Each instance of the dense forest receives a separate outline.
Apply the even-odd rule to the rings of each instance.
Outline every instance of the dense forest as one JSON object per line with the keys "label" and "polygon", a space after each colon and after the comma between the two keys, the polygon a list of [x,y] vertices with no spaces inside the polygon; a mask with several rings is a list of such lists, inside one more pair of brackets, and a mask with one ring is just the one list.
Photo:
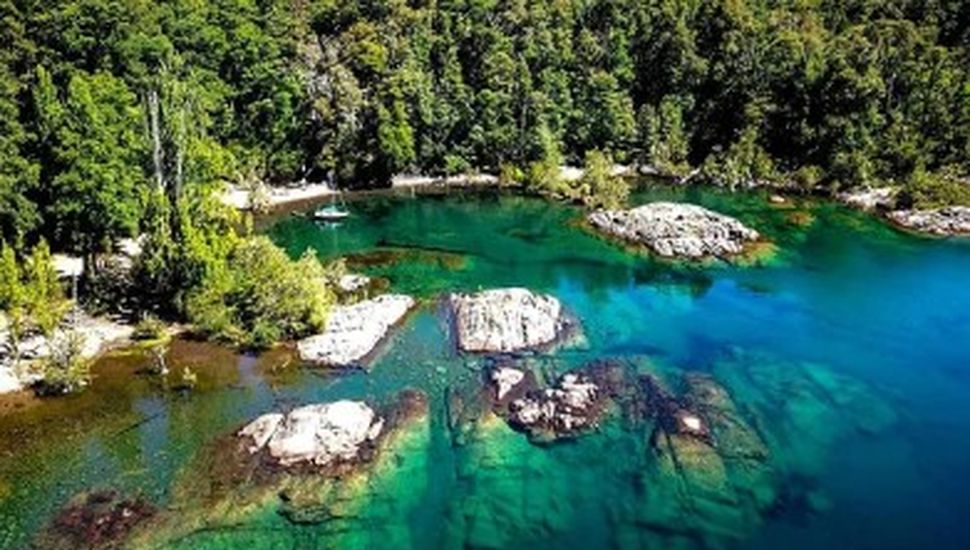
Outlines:
{"label": "dense forest", "polygon": [[1,0],[3,47],[0,59],[0,220],[5,241],[21,242],[45,235],[55,247],[90,252],[145,225],[152,189],[162,189],[170,203],[228,182],[255,178],[278,182],[333,177],[344,186],[379,184],[396,172],[451,173],[522,165],[551,158],[578,164],[590,150],[602,150],[621,162],[643,162],[673,171],[702,166],[708,178],[731,184],[773,178],[802,184],[846,187],[888,181],[910,184],[932,200],[956,200],[946,182],[967,172],[970,147],[970,4],[959,0],[423,0],[171,0],[73,0],[69,1]]}

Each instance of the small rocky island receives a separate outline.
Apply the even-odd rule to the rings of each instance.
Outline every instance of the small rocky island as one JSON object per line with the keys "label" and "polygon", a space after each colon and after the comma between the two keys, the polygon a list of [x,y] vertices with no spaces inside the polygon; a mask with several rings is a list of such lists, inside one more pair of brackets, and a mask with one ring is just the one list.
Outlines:
{"label": "small rocky island", "polygon": [[655,202],[627,210],[601,210],[588,214],[587,221],[596,229],[608,235],[646,247],[661,257],[694,259],[713,258],[723,259],[743,253],[747,244],[757,241],[760,237],[759,233],[735,219],[693,204],[665,202]]}
{"label": "small rocky island", "polygon": [[307,405],[293,410],[286,414],[272,413],[260,416],[239,431],[239,437],[250,440],[249,453],[255,454],[265,450],[271,459],[283,466],[305,464],[323,467],[340,462],[354,462],[361,458],[366,447],[373,444],[382,433],[384,420],[364,402],[343,400],[329,403]]}
{"label": "small rocky island", "polygon": [[575,326],[564,313],[561,303],[553,296],[534,293],[524,288],[509,288],[488,290],[473,294],[451,294],[448,299],[453,314],[458,349],[469,352],[506,353],[534,349],[550,345],[563,338]]}
{"label": "small rocky island", "polygon": [[352,304],[335,307],[329,316],[323,333],[308,337],[298,342],[299,357],[304,361],[329,366],[342,367],[360,366],[372,353],[385,337],[390,329],[399,322],[415,306],[415,300],[409,296],[390,294]]}
{"label": "small rocky island", "polygon": [[938,236],[949,236],[970,235],[970,207],[962,206],[952,206],[943,208],[924,210],[898,210],[889,212],[887,216],[892,222],[904,228]]}

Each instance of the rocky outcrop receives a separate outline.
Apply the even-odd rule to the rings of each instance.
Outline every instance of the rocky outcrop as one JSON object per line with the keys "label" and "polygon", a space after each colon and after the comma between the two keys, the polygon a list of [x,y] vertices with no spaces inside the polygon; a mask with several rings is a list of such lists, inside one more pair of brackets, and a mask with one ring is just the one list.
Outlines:
{"label": "rocky outcrop", "polygon": [[283,466],[305,464],[323,467],[340,462],[353,462],[359,458],[365,446],[372,444],[381,434],[385,422],[368,405],[362,402],[344,400],[331,403],[309,405],[295,409],[287,414],[273,413],[259,417],[238,432],[239,437],[247,441],[251,455],[265,450],[272,459]]}
{"label": "rocky outcrop", "polygon": [[942,208],[926,210],[901,210],[890,212],[886,216],[894,223],[907,229],[935,235],[944,236],[970,235],[970,207],[962,206],[951,206]]}
{"label": "rocky outcrop", "polygon": [[498,401],[502,401],[509,393],[513,389],[525,380],[525,373],[521,370],[509,367],[499,367],[492,371],[490,378],[495,387],[495,396]]}
{"label": "rocky outcrop", "polygon": [[589,214],[587,219],[594,228],[614,237],[645,246],[659,256],[671,258],[676,257],[694,259],[709,257],[725,258],[744,252],[746,244],[756,241],[760,238],[759,233],[735,219],[692,204],[656,202],[628,210],[601,210]]}
{"label": "rocky outcrop", "polygon": [[302,360],[323,365],[340,367],[359,366],[376,348],[385,337],[392,326],[398,323],[415,304],[414,298],[403,295],[383,295],[376,298],[351,305],[335,307],[328,318],[324,332],[304,339],[298,342],[298,351]]}
{"label": "rocky outcrop", "polygon": [[10,392],[22,390],[24,386],[24,382],[15,369],[14,365],[7,363],[0,363],[0,394]]}
{"label": "rocky outcrop", "polygon": [[899,190],[898,188],[890,187],[879,187],[875,188],[869,188],[855,189],[839,193],[836,197],[839,201],[846,205],[863,211],[882,210],[892,209],[895,206]]}
{"label": "rocky outcrop", "polygon": [[562,376],[554,387],[539,390],[512,402],[509,407],[508,421],[514,427],[527,431],[531,436],[541,439],[556,439],[572,436],[595,426],[601,402],[598,386],[586,377],[576,373],[567,373]]}
{"label": "rocky outcrop", "polygon": [[549,295],[536,294],[522,288],[485,290],[475,294],[452,294],[449,298],[455,324],[457,344],[460,350],[472,352],[512,352],[542,347],[553,343],[565,335],[571,324],[565,315],[561,304],[557,299]]}
{"label": "rocky outcrop", "polygon": [[345,293],[353,293],[363,289],[372,283],[371,278],[365,275],[349,273],[340,277],[337,283],[337,286],[339,290]]}

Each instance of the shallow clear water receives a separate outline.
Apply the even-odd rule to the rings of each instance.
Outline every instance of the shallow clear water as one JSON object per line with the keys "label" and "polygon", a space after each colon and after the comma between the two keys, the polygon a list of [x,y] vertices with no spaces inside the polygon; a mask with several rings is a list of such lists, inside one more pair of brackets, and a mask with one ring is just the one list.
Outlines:
{"label": "shallow clear water", "polygon": [[[957,547],[970,536],[964,517],[970,508],[970,484],[962,474],[970,452],[970,244],[905,236],[867,217],[824,202],[772,207],[760,194],[729,194],[708,190],[656,188],[635,195],[634,203],[660,199],[689,200],[737,217],[772,239],[778,252],[757,266],[687,266],[640,257],[590,234],[578,224],[580,210],[528,198],[468,192],[437,196],[375,196],[349,203],[354,216],[340,227],[326,227],[299,216],[285,216],[266,229],[269,235],[296,256],[309,246],[328,258],[347,255],[351,266],[389,279],[392,289],[425,299],[368,372],[321,373],[279,365],[282,354],[253,359],[191,343],[178,343],[172,361],[192,366],[200,375],[200,389],[187,395],[169,391],[150,375],[133,374],[147,359],[138,355],[106,359],[98,368],[99,377],[87,394],[58,401],[0,402],[0,547],[20,547],[72,494],[99,486],[143,493],[161,506],[180,506],[177,488],[193,484],[193,470],[209,442],[267,410],[344,397],[386,401],[405,386],[425,391],[430,400],[429,422],[374,473],[353,514],[330,522],[296,526],[277,513],[275,504],[258,506],[217,529],[198,530],[160,544],[189,548],[248,546],[256,548],[352,547],[656,547],[685,546],[906,548],[921,545]],[[552,374],[598,358],[624,358],[639,372],[655,372],[677,388],[685,372],[707,372],[730,393],[740,419],[761,437],[770,454],[754,475],[726,457],[702,471],[665,469],[650,441],[650,427],[615,420],[572,442],[539,448],[498,421],[473,422],[461,434],[449,427],[449,392],[474,393],[482,361],[455,354],[437,297],[443,292],[511,285],[555,294],[581,320],[588,345],[528,360],[537,371]]]}

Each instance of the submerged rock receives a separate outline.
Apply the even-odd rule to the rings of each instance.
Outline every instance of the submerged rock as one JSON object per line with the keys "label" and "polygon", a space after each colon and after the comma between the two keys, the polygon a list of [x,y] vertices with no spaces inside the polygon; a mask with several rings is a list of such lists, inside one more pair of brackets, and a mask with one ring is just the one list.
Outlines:
{"label": "submerged rock", "polygon": [[510,352],[532,349],[551,344],[562,337],[570,325],[558,300],[550,295],[536,294],[524,288],[510,288],[488,290],[473,294],[451,294],[449,300],[455,323],[458,349],[471,352]]}
{"label": "submerged rock", "polygon": [[767,448],[758,434],[744,419],[726,390],[708,375],[688,372],[678,386],[685,391],[677,395],[670,392],[658,378],[648,374],[641,378],[641,387],[652,415],[656,420],[649,438],[653,458],[651,492],[638,515],[638,522],[678,532],[696,532],[715,545],[723,537],[738,540],[758,525],[762,516],[777,502],[778,484]]}
{"label": "submerged rock", "polygon": [[761,237],[758,232],[747,227],[737,220],[696,205],[665,202],[655,202],[629,210],[601,210],[589,214],[587,220],[597,229],[612,236],[645,246],[660,256],[696,259],[708,257],[724,258],[744,252],[746,244],[756,241]]}
{"label": "submerged rock", "polygon": [[40,548],[113,548],[121,546],[125,540],[135,527],[156,514],[156,508],[141,498],[125,499],[117,492],[111,489],[82,494],[76,497],[59,512],[48,527],[39,534],[35,547]]}
{"label": "submerged rock", "polygon": [[326,466],[338,461],[351,462],[359,458],[364,447],[375,440],[381,433],[384,421],[366,403],[344,400],[331,403],[309,405],[295,409],[287,414],[273,413],[259,417],[240,431],[238,437],[251,439],[252,444],[247,448],[252,455],[265,449],[272,458],[281,465],[288,466],[304,463],[320,466]]}
{"label": "submerged rock", "polygon": [[886,215],[891,221],[904,228],[930,234],[942,236],[970,235],[970,207],[964,206],[953,206],[927,210],[899,210],[890,212]]}
{"label": "submerged rock", "polygon": [[305,361],[331,366],[343,367],[360,365],[376,348],[386,335],[390,328],[400,321],[415,304],[414,298],[403,295],[383,295],[378,297],[351,305],[335,307],[328,318],[324,332],[301,340],[298,344],[299,356]]}

